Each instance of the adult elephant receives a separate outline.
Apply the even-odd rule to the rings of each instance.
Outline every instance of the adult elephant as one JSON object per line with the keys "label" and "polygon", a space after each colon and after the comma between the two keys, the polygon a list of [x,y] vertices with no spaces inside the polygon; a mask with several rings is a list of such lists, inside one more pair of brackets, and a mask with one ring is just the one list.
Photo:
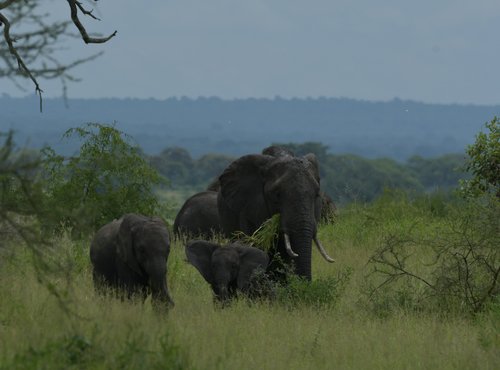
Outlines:
{"label": "adult elephant", "polygon": [[[321,208],[320,221],[326,224],[333,224],[335,220],[336,216],[336,208],[335,204],[329,195],[323,191],[320,191],[321,204]],[[270,155],[275,157],[288,156],[295,156],[294,152],[284,147],[277,145],[273,145],[263,149],[262,154]]]}
{"label": "adult elephant", "polygon": [[[227,167],[219,178],[220,187],[218,195],[218,209],[222,228],[226,236],[230,236],[236,231],[242,231],[247,234],[251,234],[260,227],[263,222],[275,214],[280,214],[280,230],[277,243],[277,251],[285,263],[294,262],[296,274],[311,281],[311,250],[313,240],[324,258],[330,262],[335,261],[328,256],[317,237],[317,225],[320,218],[321,208],[319,165],[315,155],[310,153],[302,157],[296,157],[289,155],[274,156],[263,154],[253,154],[244,156],[234,161]],[[275,269],[276,265],[272,263],[270,269]]]}
{"label": "adult elephant", "polygon": [[173,228],[175,236],[187,235],[210,239],[211,238],[222,233],[217,206],[217,192],[211,191],[205,191],[196,194],[187,199],[176,216]]}
{"label": "adult elephant", "polygon": [[151,217],[135,214],[127,214],[122,217],[107,224],[97,231],[91,243],[90,252],[90,257],[93,267],[93,279],[96,290],[101,291],[103,287],[110,287],[126,293],[129,299],[134,294],[138,294],[144,299],[152,292],[152,300],[155,307],[172,307],[174,303],[169,293],[166,280],[167,266],[167,261],[170,249],[170,243],[168,231],[164,222],[159,217]]}

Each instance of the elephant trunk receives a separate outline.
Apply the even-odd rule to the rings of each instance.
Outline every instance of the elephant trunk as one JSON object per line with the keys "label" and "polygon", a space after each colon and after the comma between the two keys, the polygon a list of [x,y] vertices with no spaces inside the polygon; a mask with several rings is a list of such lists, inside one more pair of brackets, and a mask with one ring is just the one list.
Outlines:
{"label": "elephant trunk", "polygon": [[294,236],[292,233],[291,244],[293,249],[299,256],[293,260],[295,260],[295,271],[297,275],[311,281],[312,276],[311,271],[311,256],[312,240],[312,236],[310,232],[306,232],[304,233],[297,233],[299,234]]}
{"label": "elephant trunk", "polygon": [[218,285],[216,294],[217,298],[220,302],[224,302],[228,300],[229,298],[229,292],[228,288],[225,283],[222,283]]}
{"label": "elephant trunk", "polygon": [[[316,223],[311,219],[310,210],[293,210],[293,212],[283,212],[281,222],[281,228],[283,232],[283,243],[281,253],[285,260],[291,260],[295,262],[295,273],[307,280],[311,280],[311,251],[313,238],[316,233]],[[293,215],[296,217],[287,217],[287,215]]]}

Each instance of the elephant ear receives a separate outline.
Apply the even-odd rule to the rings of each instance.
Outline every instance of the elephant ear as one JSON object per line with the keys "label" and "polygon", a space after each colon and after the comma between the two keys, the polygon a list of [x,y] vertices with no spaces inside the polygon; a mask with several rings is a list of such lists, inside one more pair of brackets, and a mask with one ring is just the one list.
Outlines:
{"label": "elephant ear", "polygon": [[134,244],[135,234],[144,222],[142,218],[137,215],[131,214],[126,214],[121,219],[121,224],[119,228],[117,237],[118,241],[117,246],[117,253],[119,258],[131,269],[139,275],[143,275],[143,272],[138,263],[134,248]]}
{"label": "elephant ear", "polygon": [[212,285],[213,279],[211,264],[211,260],[213,252],[220,246],[214,243],[209,242],[202,240],[193,240],[188,242],[185,249],[187,259],[201,274],[208,283]]}
{"label": "elephant ear", "polygon": [[251,278],[253,273],[259,268],[265,271],[267,267],[269,262],[269,258],[267,253],[257,248],[243,245],[236,243],[233,247],[237,249],[240,259],[240,265],[238,277],[237,282],[238,289],[243,291],[247,291],[249,287]]}
{"label": "elephant ear", "polygon": [[232,162],[219,177],[220,185],[220,195],[225,204],[233,211],[237,213],[241,211],[247,204],[256,202],[260,203],[264,202],[262,190],[263,186],[263,180],[261,174],[263,169],[275,158],[271,156],[265,155],[254,154],[252,155],[246,155]]}
{"label": "elephant ear", "polygon": [[312,153],[308,153],[303,157],[308,163],[308,167],[311,173],[318,183],[319,185],[320,181],[320,177],[319,162],[317,159],[316,155]]}

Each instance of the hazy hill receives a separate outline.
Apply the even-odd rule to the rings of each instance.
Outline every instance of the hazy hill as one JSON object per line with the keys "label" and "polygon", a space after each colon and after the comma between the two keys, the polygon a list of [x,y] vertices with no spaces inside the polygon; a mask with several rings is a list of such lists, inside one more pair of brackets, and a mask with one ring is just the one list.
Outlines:
{"label": "hazy hill", "polygon": [[259,151],[272,142],[294,142],[319,141],[329,146],[332,153],[352,153],[372,158],[384,156],[400,159],[405,159],[412,155],[433,156],[451,152],[462,152],[465,146],[474,141],[474,136],[494,115],[500,115],[500,106],[447,105],[427,104],[396,99],[388,102],[371,102],[340,98],[296,99],[256,99],[222,100],[218,98],[173,98],[165,100],[113,99],[70,99],[67,108],[61,99],[45,99],[43,114],[38,111],[37,97],[13,98],[4,95],[0,100],[0,130],[14,128],[18,133],[18,140],[29,140],[30,145],[38,146],[47,143],[69,152],[70,147],[63,148],[59,142],[61,135],[66,129],[87,122],[116,123],[117,127],[134,137],[147,153],[157,153],[168,146],[180,146],[189,150],[195,157],[208,152],[214,152],[235,155]]}

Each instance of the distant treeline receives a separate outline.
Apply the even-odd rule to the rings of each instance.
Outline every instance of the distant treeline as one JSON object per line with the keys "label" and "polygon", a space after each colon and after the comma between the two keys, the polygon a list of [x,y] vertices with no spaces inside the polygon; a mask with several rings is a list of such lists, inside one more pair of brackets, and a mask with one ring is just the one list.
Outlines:
{"label": "distant treeline", "polygon": [[491,117],[500,115],[500,106],[486,106],[429,104],[396,99],[384,102],[362,101],[344,98],[284,99],[277,97],[273,99],[243,99],[225,100],[215,97],[191,99],[187,98],[171,98],[163,100],[145,99],[69,99],[67,106],[62,99],[45,99],[43,114],[39,112],[37,97],[16,98],[0,97],[0,131],[15,130],[18,143],[26,142],[31,146],[40,147],[47,143],[61,154],[72,154],[79,146],[78,142],[60,141],[62,132],[87,122],[115,123],[116,128],[131,135],[147,154],[156,154],[166,147],[178,146],[187,149],[192,156],[197,158],[208,153],[219,153],[236,156],[259,151],[273,142],[321,142],[329,147],[329,152],[336,154],[350,153],[369,158],[387,157],[402,161],[416,155],[428,158],[461,151],[474,141],[474,136]]}
{"label": "distant treeline", "polygon": [[[413,156],[403,163],[388,158],[370,159],[351,154],[339,155],[328,153],[328,146],[318,142],[308,142],[302,144],[290,143],[273,143],[286,147],[298,156],[313,152],[319,158],[322,181],[321,186],[339,205],[355,201],[364,202],[373,200],[384,192],[384,189],[400,189],[417,193],[436,191],[448,192],[458,186],[459,179],[467,178],[467,174],[463,170],[465,154],[449,154],[431,158],[424,158],[420,156]],[[187,149],[179,147],[168,147],[157,155],[151,156],[151,164],[170,181],[172,188],[177,189],[191,187],[200,190],[205,189],[211,181],[221,174],[224,169],[235,157],[216,153],[206,154],[197,159],[193,158]]]}

